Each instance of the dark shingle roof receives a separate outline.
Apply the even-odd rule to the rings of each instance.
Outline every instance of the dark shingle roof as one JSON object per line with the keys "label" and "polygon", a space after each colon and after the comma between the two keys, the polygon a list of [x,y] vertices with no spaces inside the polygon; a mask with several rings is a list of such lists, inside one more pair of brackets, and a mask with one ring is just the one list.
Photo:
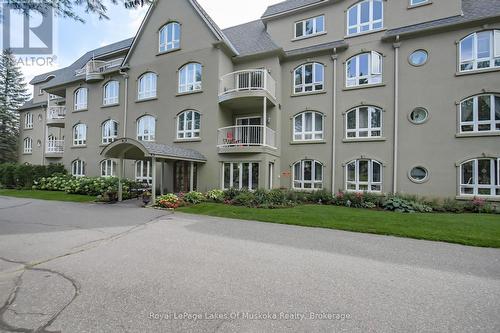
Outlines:
{"label": "dark shingle roof", "polygon": [[289,0],[282,2],[269,6],[266,10],[262,16],[263,18],[265,17],[274,15],[291,10],[297,9],[305,6],[310,5],[317,3],[324,2],[328,1],[329,0]]}
{"label": "dark shingle roof", "polygon": [[21,111],[35,108],[40,107],[46,106],[47,102],[46,101],[35,103],[34,103],[32,98],[24,103],[24,105],[19,108],[18,111]]}
{"label": "dark shingle roof", "polygon": [[206,157],[197,151],[190,149],[182,148],[175,146],[150,142],[141,141],[140,143],[145,147],[149,154],[164,157],[169,157],[182,159],[202,161],[207,161]]}
{"label": "dark shingle roof", "polygon": [[245,56],[245,55],[262,53],[281,49],[273,41],[267,32],[263,23],[261,20],[257,20],[229,28],[223,30],[224,34],[229,38],[233,45],[237,50],[240,56]]}
{"label": "dark shingle roof", "polygon": [[335,48],[339,49],[343,49],[348,47],[348,45],[344,40],[341,40],[337,41],[320,44],[314,45],[309,47],[301,48],[288,51],[286,51],[286,56],[289,57],[298,56],[304,54],[315,52],[318,52],[327,50],[331,50]]}

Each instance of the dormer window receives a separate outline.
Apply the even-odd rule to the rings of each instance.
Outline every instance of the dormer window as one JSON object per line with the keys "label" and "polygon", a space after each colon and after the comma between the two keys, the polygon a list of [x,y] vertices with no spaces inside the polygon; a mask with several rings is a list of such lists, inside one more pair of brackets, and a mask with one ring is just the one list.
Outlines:
{"label": "dormer window", "polygon": [[176,22],[171,22],[162,27],[159,32],[159,52],[165,52],[180,48],[180,32],[181,34],[180,24]]}
{"label": "dormer window", "polygon": [[323,15],[297,22],[295,24],[295,38],[302,38],[320,34],[325,32],[325,19],[324,15]]}

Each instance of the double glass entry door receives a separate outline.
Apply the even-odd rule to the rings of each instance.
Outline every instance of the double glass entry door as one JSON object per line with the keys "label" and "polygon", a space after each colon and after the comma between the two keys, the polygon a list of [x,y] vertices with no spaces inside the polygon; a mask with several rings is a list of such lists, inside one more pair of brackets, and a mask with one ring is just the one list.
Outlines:
{"label": "double glass entry door", "polygon": [[262,120],[261,117],[249,117],[245,118],[236,118],[236,131],[235,136],[237,140],[240,144],[247,145],[258,145],[263,144],[262,140],[263,134]]}
{"label": "double glass entry door", "polygon": [[197,188],[197,165],[193,163],[193,189],[190,188],[191,184],[191,163],[183,161],[176,161],[174,167],[174,193],[186,193],[191,191],[191,190],[195,191]]}

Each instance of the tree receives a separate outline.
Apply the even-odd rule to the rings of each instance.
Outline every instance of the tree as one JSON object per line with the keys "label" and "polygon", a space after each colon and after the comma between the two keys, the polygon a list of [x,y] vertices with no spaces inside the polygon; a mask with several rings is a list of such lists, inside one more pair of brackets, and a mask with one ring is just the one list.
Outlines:
{"label": "tree", "polygon": [[0,61],[0,163],[9,162],[15,162],[17,158],[19,135],[19,118],[18,109],[27,101],[28,97],[26,86],[23,75],[11,51],[7,49],[1,54]]}

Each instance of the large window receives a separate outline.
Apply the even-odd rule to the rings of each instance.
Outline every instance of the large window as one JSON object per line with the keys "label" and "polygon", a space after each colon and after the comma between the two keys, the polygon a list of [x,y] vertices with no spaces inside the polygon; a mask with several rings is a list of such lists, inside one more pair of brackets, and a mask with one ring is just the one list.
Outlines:
{"label": "large window", "polygon": [[177,139],[187,139],[196,138],[200,137],[200,115],[198,112],[191,110],[185,111],[180,114],[177,119]]}
{"label": "large window", "polygon": [[313,160],[302,160],[295,163],[292,168],[293,172],[293,189],[321,189],[323,186],[323,166],[320,162]]}
{"label": "large window", "polygon": [[500,95],[490,95],[480,95],[469,98],[460,103],[460,133],[481,132],[491,132],[500,131]]}
{"label": "large window", "polygon": [[159,52],[164,52],[179,48],[180,46],[180,35],[181,31],[180,24],[176,22],[171,22],[160,29],[159,34]]}
{"label": "large window", "polygon": [[481,196],[500,196],[500,159],[484,158],[480,158],[467,161],[460,166],[460,195]]}
{"label": "large window", "polygon": [[378,108],[374,107],[359,107],[349,111],[346,115],[346,138],[360,138],[381,137],[382,133],[382,110]]}
{"label": "large window", "polygon": [[110,119],[110,120],[105,121],[102,125],[102,143],[104,144],[108,144],[114,142],[118,136],[118,123],[115,121]]}
{"label": "large window", "polygon": [[382,0],[365,0],[359,2],[348,9],[347,14],[347,34],[350,35],[366,32],[383,28],[383,7]]}
{"label": "large window", "polygon": [[426,3],[430,0],[410,0],[410,6],[414,6]]}
{"label": "large window", "polygon": [[324,15],[311,18],[301,21],[295,23],[295,38],[299,38],[306,37],[318,34],[325,32],[325,19]]}
{"label": "large window", "polygon": [[259,187],[259,163],[243,162],[234,162],[230,163],[223,163],[223,189],[235,188],[240,189],[244,188],[254,190]]}
{"label": "large window", "polygon": [[300,93],[309,92],[320,91],[324,89],[324,65],[317,63],[310,63],[308,64],[304,64],[298,67],[294,71],[294,93]]}
{"label": "large window", "polygon": [[78,124],[73,127],[73,145],[76,146],[82,146],[86,145],[87,127],[85,124]]}
{"label": "large window", "polygon": [[85,165],[84,161],[78,159],[74,161],[73,161],[71,165],[72,175],[75,177],[81,177],[85,176]]}
{"label": "large window", "polygon": [[119,82],[117,81],[110,81],[104,86],[103,91],[103,103],[104,105],[108,105],[117,104],[119,101]]}
{"label": "large window", "polygon": [[294,130],[293,135],[294,141],[305,141],[324,140],[324,117],[321,113],[312,111],[308,111],[299,114],[295,116],[293,120],[294,124]]}
{"label": "large window", "polygon": [[33,127],[33,114],[29,112],[26,114],[24,119],[25,121],[24,125],[25,129],[32,129]]}
{"label": "large window", "polygon": [[145,99],[154,98],[157,96],[157,76],[155,73],[149,72],[144,74],[139,78],[138,83],[138,99],[141,100]]}
{"label": "large window", "polygon": [[136,166],[135,171],[135,180],[138,182],[147,183],[151,184],[152,182],[152,165],[150,161],[146,161],[140,160],[141,161],[136,161],[135,166]]}
{"label": "large window", "polygon": [[480,70],[489,68],[500,67],[500,30],[495,30],[493,31],[484,31],[471,34],[461,40],[459,45],[460,59],[459,71],[465,71]]}
{"label": "large window", "polygon": [[183,93],[201,90],[202,88],[202,68],[201,64],[197,63],[190,63],[185,65],[180,69],[179,74],[179,81],[178,92]]}
{"label": "large window", "polygon": [[360,159],[349,162],[346,167],[346,190],[349,191],[378,192],[382,192],[382,164],[374,160]]}
{"label": "large window", "polygon": [[26,154],[32,154],[33,142],[32,138],[28,137],[24,139],[23,146],[23,153]]}
{"label": "large window", "polygon": [[75,91],[74,96],[74,109],[75,111],[88,109],[87,108],[87,98],[88,92],[87,88],[80,88]]}
{"label": "large window", "polygon": [[382,56],[378,53],[374,51],[357,55],[349,59],[346,64],[346,86],[351,87],[372,84],[382,83]]}
{"label": "large window", "polygon": [[105,160],[101,161],[100,165],[101,173],[101,177],[113,177],[115,174],[116,167],[116,163],[112,160],[108,159],[109,160]]}
{"label": "large window", "polygon": [[151,116],[144,116],[140,118],[139,118],[137,122],[137,139],[143,141],[154,141],[155,139],[155,118]]}

